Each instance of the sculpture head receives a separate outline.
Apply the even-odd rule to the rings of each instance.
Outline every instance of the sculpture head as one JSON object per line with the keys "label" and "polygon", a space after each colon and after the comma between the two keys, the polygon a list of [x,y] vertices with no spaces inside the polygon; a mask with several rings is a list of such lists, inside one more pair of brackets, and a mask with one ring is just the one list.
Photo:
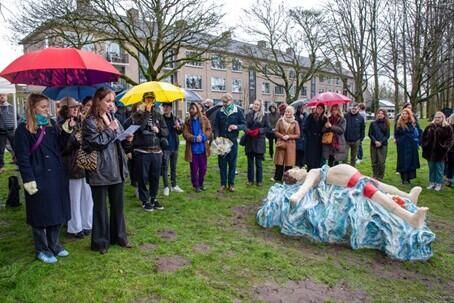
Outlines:
{"label": "sculpture head", "polygon": [[302,184],[307,176],[307,172],[304,168],[300,168],[296,167],[289,170],[288,170],[284,173],[283,180],[286,184]]}

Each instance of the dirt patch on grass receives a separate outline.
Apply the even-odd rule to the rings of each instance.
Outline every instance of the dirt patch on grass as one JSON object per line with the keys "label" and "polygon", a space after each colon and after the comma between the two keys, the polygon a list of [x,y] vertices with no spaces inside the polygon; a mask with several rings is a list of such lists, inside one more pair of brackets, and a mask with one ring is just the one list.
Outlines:
{"label": "dirt patch on grass", "polygon": [[151,243],[144,243],[144,244],[140,246],[140,249],[144,251],[148,251],[155,250],[158,246],[158,245]]}
{"label": "dirt patch on grass", "polygon": [[296,302],[300,303],[311,302],[323,302],[327,301],[342,302],[369,302],[366,292],[358,290],[353,290],[344,283],[339,284],[333,287],[330,287],[326,285],[309,280],[303,280],[299,281],[288,281],[285,285],[281,286],[273,282],[268,282],[261,286],[255,287],[254,292],[255,299],[271,303],[279,303],[284,302],[289,303]]}
{"label": "dirt patch on grass", "polygon": [[176,255],[177,256],[163,256],[158,258],[156,262],[157,271],[160,272],[174,272],[190,263],[190,261],[186,258],[185,257]]}
{"label": "dirt patch on grass", "polygon": [[199,243],[199,244],[194,245],[193,250],[194,252],[199,253],[207,253],[211,252],[212,248],[211,246],[203,243]]}
{"label": "dirt patch on grass", "polygon": [[164,240],[170,240],[168,241],[176,240],[177,236],[176,232],[172,230],[159,230],[158,233],[159,237]]}

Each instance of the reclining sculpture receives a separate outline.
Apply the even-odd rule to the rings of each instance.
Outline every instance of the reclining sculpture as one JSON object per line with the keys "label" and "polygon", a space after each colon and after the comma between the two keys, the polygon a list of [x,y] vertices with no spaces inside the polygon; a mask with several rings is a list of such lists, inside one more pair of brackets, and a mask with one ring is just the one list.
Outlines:
{"label": "reclining sculpture", "polygon": [[288,235],[305,235],[319,241],[333,243],[350,243],[351,248],[374,248],[382,250],[393,258],[401,260],[426,260],[432,256],[431,244],[436,236],[426,227],[425,220],[428,208],[416,206],[422,187],[415,187],[408,193],[402,191],[395,187],[368,177],[362,176],[356,168],[346,164],[341,164],[330,168],[326,165],[319,169],[313,169],[307,173],[304,169],[294,168],[286,172],[284,176],[285,184],[276,184],[271,187],[262,207],[257,214],[257,222],[264,227],[277,226],[281,228],[281,232]]}

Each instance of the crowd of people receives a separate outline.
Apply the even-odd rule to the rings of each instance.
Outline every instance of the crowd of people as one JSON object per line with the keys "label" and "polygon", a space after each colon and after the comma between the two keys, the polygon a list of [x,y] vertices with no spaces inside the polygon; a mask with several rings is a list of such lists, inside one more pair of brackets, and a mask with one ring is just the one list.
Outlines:
{"label": "crowd of people", "polygon": [[[124,207],[124,184],[128,177],[144,210],[148,212],[165,209],[157,198],[162,177],[162,192],[164,196],[185,191],[178,185],[177,165],[181,134],[185,144],[184,160],[189,163],[192,188],[197,193],[205,191],[205,177],[212,143],[227,139],[233,144],[228,152],[217,156],[220,179],[218,193],[234,192],[239,144],[243,145],[247,161],[247,185],[263,186],[263,163],[267,151],[275,166],[272,181],[282,182],[284,172],[293,167],[319,168],[326,162],[330,167],[344,162],[354,166],[362,160],[362,147],[366,134],[365,105],[353,104],[345,114],[341,106],[333,105],[328,108],[321,103],[311,110],[302,105],[297,108],[283,104],[269,106],[266,114],[262,100],[255,100],[247,112],[235,104],[231,95],[225,94],[222,98],[222,104],[212,120],[205,114],[213,103],[191,102],[184,122],[174,116],[172,102],[157,107],[154,92],[146,92],[140,102],[134,105],[130,113],[115,106],[115,93],[107,88],[101,88],[80,103],[69,97],[62,99],[56,121],[50,118],[49,99],[42,94],[30,94],[27,100],[25,118],[14,131],[14,115],[7,106],[6,96],[0,96],[0,170],[3,166],[3,152],[7,139],[14,150],[15,159],[20,171],[25,191],[27,220],[32,229],[37,258],[46,263],[56,263],[58,258],[70,255],[59,242],[61,225],[67,225],[67,232],[78,239],[91,235],[91,249],[105,255],[112,244],[128,248]],[[433,119],[423,131],[408,103],[396,118],[393,136],[397,149],[397,170],[404,185],[410,183],[420,165],[418,148],[422,146],[422,155],[429,163],[429,188],[438,191],[445,185],[452,185],[454,172],[454,114],[447,119],[442,112],[436,112]],[[370,142],[370,160],[374,179],[383,180],[385,174],[388,142],[392,131],[387,112],[379,108],[367,132]],[[135,131],[124,131],[134,125]]]}

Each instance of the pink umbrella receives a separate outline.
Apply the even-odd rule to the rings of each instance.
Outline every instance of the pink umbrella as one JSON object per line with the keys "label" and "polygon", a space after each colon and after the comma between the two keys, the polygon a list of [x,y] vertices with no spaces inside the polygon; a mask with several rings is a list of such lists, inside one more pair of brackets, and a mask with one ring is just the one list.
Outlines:
{"label": "pink umbrella", "polygon": [[41,50],[29,52],[19,57],[6,67],[0,74],[0,76],[6,78],[12,83],[19,84],[38,85],[51,87],[60,86],[91,85],[99,83],[112,82],[117,81],[120,75],[119,71],[109,63],[102,57],[92,52],[83,51],[73,48],[47,48]]}
{"label": "pink umbrella", "polygon": [[346,96],[336,93],[330,92],[326,92],[317,95],[312,98],[306,105],[309,106],[315,106],[319,104],[328,105],[326,106],[336,105],[347,104],[352,102],[352,100]]}

